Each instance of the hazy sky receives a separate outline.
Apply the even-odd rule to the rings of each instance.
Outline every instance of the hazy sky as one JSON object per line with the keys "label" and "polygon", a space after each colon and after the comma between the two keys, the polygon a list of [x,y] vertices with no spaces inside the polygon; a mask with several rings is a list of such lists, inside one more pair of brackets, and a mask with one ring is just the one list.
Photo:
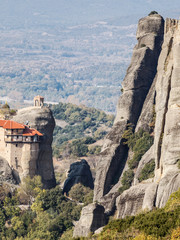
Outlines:
{"label": "hazy sky", "polygon": [[42,23],[44,22],[52,24],[52,23],[71,24],[87,23],[107,19],[111,19],[119,17],[131,16],[135,19],[142,17],[147,15],[150,11],[155,10],[165,17],[178,18],[180,15],[180,0],[173,0],[169,1],[165,0],[0,0],[0,16],[1,24],[12,23],[16,24],[26,22]]}

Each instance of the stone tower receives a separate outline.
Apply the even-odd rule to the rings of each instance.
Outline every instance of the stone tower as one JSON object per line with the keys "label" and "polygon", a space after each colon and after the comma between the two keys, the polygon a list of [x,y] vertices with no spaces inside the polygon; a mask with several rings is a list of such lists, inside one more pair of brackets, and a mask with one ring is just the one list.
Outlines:
{"label": "stone tower", "polygon": [[37,107],[42,107],[44,104],[44,97],[43,97],[39,95],[35,97],[34,98],[34,106]]}

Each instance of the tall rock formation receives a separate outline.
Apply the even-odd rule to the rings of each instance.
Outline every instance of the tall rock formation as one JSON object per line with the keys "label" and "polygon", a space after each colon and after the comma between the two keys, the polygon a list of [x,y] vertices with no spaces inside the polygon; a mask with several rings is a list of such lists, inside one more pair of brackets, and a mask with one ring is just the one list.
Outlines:
{"label": "tall rock formation", "polygon": [[75,162],[70,165],[70,168],[68,172],[68,176],[64,183],[63,189],[63,193],[68,193],[73,186],[78,183],[80,183],[83,185],[92,189],[94,188],[94,185],[92,175],[89,164],[88,164],[86,160],[82,159],[81,161]]}
{"label": "tall rock formation", "polygon": [[[134,49],[131,63],[124,80],[122,84],[123,89],[123,93],[118,102],[117,114],[114,125],[111,131],[107,136],[104,142],[103,150],[101,154],[102,158],[98,165],[95,182],[94,201],[96,201],[105,208],[105,215],[112,215],[115,208],[118,218],[122,218],[128,215],[135,215],[142,209],[153,209],[153,207],[163,207],[167,201],[171,193],[177,190],[180,186],[180,172],[178,165],[180,158],[180,97],[179,93],[180,89],[180,22],[177,20],[167,19],[164,26],[164,20],[160,15],[154,14],[140,20],[138,26],[137,35],[138,43]],[[148,151],[142,157],[138,165],[134,170],[134,179],[132,182],[131,187],[120,194],[119,189],[122,185],[121,181],[123,173],[129,168],[127,161],[132,158],[133,152],[124,144],[123,133],[127,128],[129,123],[133,124],[135,133],[141,129],[149,131],[152,121],[155,126],[152,134],[154,139],[154,143]],[[155,158],[155,164],[154,177],[144,180],[140,182],[139,177],[144,167],[153,160]],[[83,231],[78,223],[75,228],[76,236]],[[82,211],[81,218],[86,218]]]}
{"label": "tall rock formation", "polygon": [[24,124],[28,121],[29,124],[31,128],[35,128],[36,129],[43,134],[43,138],[41,142],[40,142],[38,159],[37,161],[36,174],[40,175],[42,177],[42,181],[44,188],[51,188],[55,186],[56,184],[54,173],[53,163],[52,158],[52,148],[51,146],[53,138],[53,131],[55,126],[55,122],[54,118],[50,109],[46,107],[27,107],[29,108],[25,108],[18,110],[17,114],[13,119],[13,120]]}
{"label": "tall rock formation", "polygon": [[[138,25],[137,36],[138,42],[134,49],[131,62],[124,80],[122,84],[123,92],[118,102],[117,113],[114,126],[111,132],[107,136],[105,140],[101,161],[98,166],[95,183],[95,190],[94,199],[105,205],[107,211],[112,211],[112,201],[116,198],[117,192],[121,184],[119,179],[124,169],[128,154],[128,148],[123,143],[122,136],[127,127],[128,123],[136,124],[141,113],[144,102],[157,71],[157,63],[160,52],[163,39],[164,27],[164,19],[159,15],[152,15],[140,20]],[[107,194],[112,197],[108,197],[110,201],[109,207],[107,201]]]}

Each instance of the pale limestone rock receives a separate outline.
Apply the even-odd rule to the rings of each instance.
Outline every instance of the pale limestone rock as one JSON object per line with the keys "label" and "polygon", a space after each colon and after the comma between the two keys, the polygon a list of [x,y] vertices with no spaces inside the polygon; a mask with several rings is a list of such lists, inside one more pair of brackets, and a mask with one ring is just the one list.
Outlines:
{"label": "pale limestone rock", "polygon": [[115,179],[115,175],[120,176],[122,172],[125,165],[127,154],[127,146],[123,144],[122,140],[121,138],[123,133],[126,128],[126,121],[121,121],[121,123],[118,123],[113,127],[111,132],[107,135],[106,139],[108,139],[110,144],[105,149],[101,154],[102,155],[100,160],[97,166],[95,183],[94,188],[95,193],[94,196],[94,201],[98,200],[99,201],[105,195],[109,192]]}
{"label": "pale limestone rock", "polygon": [[142,109],[142,106],[156,73],[157,62],[161,48],[161,44],[163,40],[164,22],[163,18],[159,14],[154,16],[149,16],[140,20],[138,26],[137,35],[138,43],[135,47],[133,53],[132,59],[125,78],[122,84],[123,89],[123,93],[119,100],[117,109],[117,113],[115,123],[122,119],[129,120],[129,122],[136,124],[137,121]]}
{"label": "pale limestone rock", "polygon": [[155,108],[155,99],[156,91],[155,93],[156,76],[155,78],[148,93],[144,103],[143,106],[142,111],[137,123],[136,127],[135,132],[137,132],[141,129],[143,129],[145,131],[150,132],[151,130],[151,124],[153,120]]}
{"label": "pale limestone rock", "polygon": [[[117,114],[112,132],[109,133],[109,137],[106,138],[102,154],[102,159],[98,165],[95,189],[94,200],[98,200],[105,208],[106,213],[113,214],[114,204],[116,200],[117,218],[123,218],[128,215],[134,215],[143,210],[151,210],[155,207],[164,207],[171,193],[177,191],[180,186],[180,171],[177,165],[180,158],[180,82],[180,21],[168,19],[165,24],[165,31],[164,40],[157,66],[157,60],[154,67],[157,68],[157,73],[151,88],[149,80],[143,82],[142,79],[147,79],[142,76],[153,72],[148,70],[150,66],[146,58],[151,50],[156,52],[148,61],[155,62],[151,59],[158,57],[156,46],[157,42],[162,40],[163,30],[160,25],[163,25],[163,21],[159,15],[154,15],[140,20],[137,33],[138,43],[134,50],[131,64],[127,71],[125,79],[122,85],[124,90],[122,95],[119,100]],[[135,171],[135,175],[133,185],[119,196],[118,189],[121,185],[120,180],[123,172],[128,169],[126,162],[130,157],[131,153],[128,149],[121,151],[123,147],[122,134],[129,121],[135,124],[135,132],[142,128],[148,130],[153,117],[153,105],[155,104],[156,117],[154,135],[154,145],[145,153],[140,162],[138,167]],[[138,177],[145,164],[151,161],[154,157],[156,164],[155,175],[154,179],[148,179],[139,184]],[[142,88],[144,92],[141,92]]]}
{"label": "pale limestone rock", "polygon": [[151,186],[151,183],[147,183],[145,184],[141,183],[141,184],[136,185],[125,191],[118,197],[116,201],[117,213],[117,218],[123,218],[127,216],[131,216],[136,215],[136,214],[141,212],[143,207],[143,203],[145,194],[147,188]]}
{"label": "pale limestone rock", "polygon": [[98,229],[93,233],[98,234],[99,234],[103,231],[104,227],[102,227]]}
{"label": "pale limestone rock", "polygon": [[171,194],[172,193],[178,190],[180,186],[180,173],[174,173],[170,172],[163,178],[162,178],[158,186],[156,200],[155,206],[158,207],[164,207],[169,198]]}
{"label": "pale limestone rock", "polygon": [[80,220],[76,223],[75,224],[74,232],[73,233],[73,237],[87,237],[91,231],[93,234],[95,231],[96,230],[103,226],[108,222],[104,213],[104,207],[95,203],[92,204],[90,204],[82,209]]}
{"label": "pale limestone rock", "polygon": [[[128,122],[136,124],[142,110],[143,105],[156,73],[157,62],[161,47],[163,36],[164,20],[159,15],[152,17],[148,17],[140,20],[138,28],[147,28],[145,32],[141,35],[139,35],[140,30],[138,29],[137,33],[138,43],[134,49],[130,67],[128,68],[126,76],[122,84],[123,89],[123,93],[119,100],[117,111],[117,114],[114,125],[112,129],[105,139],[101,155],[102,157],[97,166],[94,195],[94,201],[98,200],[106,209],[109,213],[113,200],[107,200],[109,195],[112,197],[117,197],[117,191],[121,185],[120,180],[122,174],[124,170],[128,154],[128,148],[123,142],[122,136],[127,127]],[[146,43],[146,47],[141,46],[140,41],[143,39]],[[154,42],[152,47],[152,37]],[[154,88],[152,88],[152,92],[154,93]],[[144,27],[142,27],[143,21],[144,23]],[[156,28],[153,24],[157,24]],[[149,117],[143,117],[147,119]],[[153,105],[152,110],[153,112]]]}
{"label": "pale limestone rock", "polygon": [[146,188],[144,197],[142,207],[143,210],[153,210],[154,206],[155,206],[155,202],[157,193],[157,189],[158,185],[157,183],[153,183],[151,184]]}

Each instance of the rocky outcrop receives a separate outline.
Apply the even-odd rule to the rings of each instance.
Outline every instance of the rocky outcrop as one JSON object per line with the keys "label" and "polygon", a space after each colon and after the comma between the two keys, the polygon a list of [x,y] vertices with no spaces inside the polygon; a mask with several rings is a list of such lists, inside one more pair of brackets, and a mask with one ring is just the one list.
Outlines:
{"label": "rocky outcrop", "polygon": [[80,219],[78,222],[74,223],[75,225],[75,229],[73,235],[73,237],[78,237],[82,236],[84,237],[88,237],[89,233],[92,232],[93,232],[108,223],[104,213],[104,207],[101,206],[95,203],[93,203],[83,208]]}
{"label": "rocky outcrop", "polygon": [[[123,89],[123,93],[118,102],[117,113],[113,129],[106,137],[102,153],[102,157],[97,167],[97,171],[96,175],[94,200],[97,200],[101,203],[107,205],[107,201],[104,201],[107,194],[113,191],[113,189],[117,196],[117,190],[121,185],[120,178],[124,169],[128,154],[128,150],[127,146],[123,144],[122,136],[127,127],[128,123],[136,124],[141,113],[145,99],[147,96],[150,89],[154,94],[154,84],[151,89],[152,83],[157,71],[157,63],[163,39],[164,21],[160,15],[154,15],[141,19],[139,22],[137,33],[138,42],[134,49],[131,63],[124,80],[122,84]],[[141,121],[145,122],[148,117],[145,113]],[[148,98],[153,102],[155,98],[150,96]],[[149,108],[153,109],[150,103]],[[111,210],[109,206],[108,211]],[[150,101],[147,101],[147,105]]]}
{"label": "rocky outcrop", "polygon": [[80,183],[83,185],[92,189],[94,188],[94,185],[92,176],[91,172],[90,167],[87,162],[87,161],[83,159],[79,162],[76,162],[71,164],[70,167],[70,169],[68,173],[68,177],[65,182],[64,184],[63,191],[64,193],[68,193],[72,187],[73,186],[78,183]]}
{"label": "rocky outcrop", "polygon": [[[143,209],[151,210],[155,207],[164,207],[171,193],[178,190],[180,186],[180,171],[178,164],[180,157],[180,77],[180,22],[177,20],[167,19],[164,27],[164,21],[159,15],[155,14],[142,19],[139,22],[137,34],[138,43],[134,49],[131,63],[124,80],[122,84],[123,89],[123,93],[119,100],[115,122],[111,132],[107,136],[105,140],[100,162],[97,167],[94,196],[94,201],[97,201],[104,206],[106,214],[113,214],[113,209],[116,208],[117,218],[123,218],[128,215],[134,215]],[[127,159],[131,159],[132,152],[123,143],[123,133],[127,128],[127,123],[132,123],[136,132],[141,129],[148,131],[154,138],[153,146],[142,156],[138,166],[134,171],[134,179],[129,189],[120,194],[118,190],[121,185],[121,180],[123,172],[128,169]],[[154,177],[139,182],[139,176],[144,166],[155,159]]]}
{"label": "rocky outcrop", "polygon": [[7,161],[1,157],[0,158],[0,183],[5,182],[12,183],[10,184],[15,184],[16,182],[13,176],[13,172]]}
{"label": "rocky outcrop", "polygon": [[117,218],[123,218],[128,215],[134,215],[142,210],[142,207],[145,194],[146,190],[150,185],[151,184],[139,184],[139,185],[131,187],[130,189],[125,191],[118,197],[116,202],[117,210]]}
{"label": "rocky outcrop", "polygon": [[35,128],[43,134],[43,138],[41,142],[40,141],[38,160],[37,159],[36,173],[42,177],[42,181],[44,186],[44,188],[50,188],[55,186],[56,184],[54,173],[53,163],[52,158],[52,148],[51,146],[53,138],[53,132],[55,125],[55,121],[53,117],[52,113],[50,109],[46,107],[29,107],[22,109],[18,110],[17,114],[13,119],[13,120],[23,124],[27,123],[27,120],[31,128]]}

